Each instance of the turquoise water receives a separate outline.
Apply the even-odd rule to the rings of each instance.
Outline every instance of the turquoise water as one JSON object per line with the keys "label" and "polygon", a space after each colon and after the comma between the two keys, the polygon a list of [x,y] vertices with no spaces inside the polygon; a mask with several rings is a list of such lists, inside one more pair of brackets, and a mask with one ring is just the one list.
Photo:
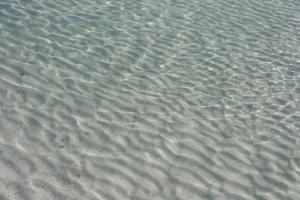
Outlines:
{"label": "turquoise water", "polygon": [[0,4],[0,200],[22,199],[27,200],[53,199],[64,200],[208,200],[300,199],[300,2],[296,0],[188,0],[109,1],[95,0],[2,0]]}

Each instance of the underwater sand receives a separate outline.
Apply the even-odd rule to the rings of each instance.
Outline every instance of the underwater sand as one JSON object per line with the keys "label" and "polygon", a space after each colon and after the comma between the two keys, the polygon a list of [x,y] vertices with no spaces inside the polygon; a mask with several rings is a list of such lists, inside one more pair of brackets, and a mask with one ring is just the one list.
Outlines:
{"label": "underwater sand", "polygon": [[1,0],[0,5],[0,200],[275,200],[300,200],[300,4],[298,0],[143,0],[139,1],[65,0]]}

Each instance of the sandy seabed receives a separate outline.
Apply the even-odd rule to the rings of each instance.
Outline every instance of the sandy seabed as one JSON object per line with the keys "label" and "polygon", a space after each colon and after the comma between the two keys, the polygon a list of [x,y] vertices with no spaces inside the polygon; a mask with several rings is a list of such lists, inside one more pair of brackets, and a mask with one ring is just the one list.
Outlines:
{"label": "sandy seabed", "polygon": [[300,199],[300,23],[300,5],[297,0],[241,1],[227,0],[153,1],[96,1],[92,0],[78,1],[36,0],[26,1],[2,0],[0,4],[0,200],[206,200],[295,200]]}

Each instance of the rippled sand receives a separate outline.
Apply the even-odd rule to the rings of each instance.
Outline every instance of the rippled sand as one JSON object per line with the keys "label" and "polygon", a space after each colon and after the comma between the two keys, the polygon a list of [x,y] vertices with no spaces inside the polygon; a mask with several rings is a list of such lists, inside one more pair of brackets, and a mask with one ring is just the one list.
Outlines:
{"label": "rippled sand", "polygon": [[299,0],[226,0],[106,1],[84,0],[80,1],[66,0],[1,0],[0,5],[0,200],[162,200],[232,200],[277,199],[300,200],[300,5]]}

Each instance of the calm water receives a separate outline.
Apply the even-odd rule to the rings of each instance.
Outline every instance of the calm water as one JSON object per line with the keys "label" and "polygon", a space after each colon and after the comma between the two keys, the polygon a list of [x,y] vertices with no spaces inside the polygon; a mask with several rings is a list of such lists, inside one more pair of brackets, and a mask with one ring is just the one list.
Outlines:
{"label": "calm water", "polygon": [[1,0],[0,7],[0,200],[7,200],[173,200],[249,200],[300,199],[300,0],[135,0],[127,1],[75,0]]}

